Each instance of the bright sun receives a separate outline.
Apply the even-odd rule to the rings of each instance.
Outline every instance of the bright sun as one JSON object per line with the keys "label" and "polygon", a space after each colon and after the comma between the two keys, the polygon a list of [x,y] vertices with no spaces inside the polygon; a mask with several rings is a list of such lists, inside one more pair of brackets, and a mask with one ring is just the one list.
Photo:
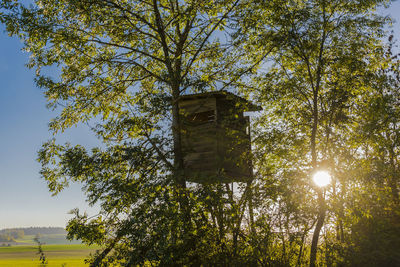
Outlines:
{"label": "bright sun", "polygon": [[314,174],[313,179],[314,182],[317,186],[322,187],[329,185],[331,181],[331,177],[329,173],[325,171],[319,171]]}

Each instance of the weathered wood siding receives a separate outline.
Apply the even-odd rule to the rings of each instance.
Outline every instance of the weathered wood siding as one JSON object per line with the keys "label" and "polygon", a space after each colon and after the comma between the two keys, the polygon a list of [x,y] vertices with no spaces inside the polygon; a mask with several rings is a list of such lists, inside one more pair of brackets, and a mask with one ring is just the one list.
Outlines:
{"label": "weathered wood siding", "polygon": [[182,119],[182,144],[184,156],[184,162],[185,174],[187,181],[202,183],[226,182],[241,181],[249,181],[252,177],[252,167],[250,157],[250,137],[247,131],[249,126],[249,118],[243,116],[244,108],[235,98],[210,94],[209,96],[200,98],[187,98],[179,102],[180,112]]}
{"label": "weathered wood siding", "polygon": [[221,168],[223,169],[224,180],[237,181],[249,181],[252,177],[252,166],[250,158],[250,136],[247,131],[247,127],[249,127],[249,121],[248,117],[244,117],[243,113],[244,107],[231,99],[221,98],[217,100],[218,122],[218,156]]}

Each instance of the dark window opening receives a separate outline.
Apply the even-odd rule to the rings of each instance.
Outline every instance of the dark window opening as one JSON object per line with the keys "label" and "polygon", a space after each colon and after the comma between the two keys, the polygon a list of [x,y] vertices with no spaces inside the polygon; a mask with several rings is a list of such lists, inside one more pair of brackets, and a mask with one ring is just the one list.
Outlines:
{"label": "dark window opening", "polygon": [[196,113],[191,114],[187,116],[187,121],[191,123],[202,123],[211,122],[215,121],[215,114],[214,110],[209,110],[211,111],[208,111]]}

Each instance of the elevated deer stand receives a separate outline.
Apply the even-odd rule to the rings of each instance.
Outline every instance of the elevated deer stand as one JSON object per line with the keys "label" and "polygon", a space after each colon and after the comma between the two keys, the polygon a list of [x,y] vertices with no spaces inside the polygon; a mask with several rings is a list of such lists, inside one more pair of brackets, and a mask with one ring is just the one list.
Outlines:
{"label": "elevated deer stand", "polygon": [[187,181],[199,183],[215,183],[248,182],[252,180],[252,164],[250,156],[251,149],[249,116],[244,116],[243,112],[248,111],[257,111],[262,109],[252,104],[246,100],[231,93],[224,91],[205,93],[181,96],[178,102],[181,116],[181,123],[182,145],[184,157],[184,172]]}

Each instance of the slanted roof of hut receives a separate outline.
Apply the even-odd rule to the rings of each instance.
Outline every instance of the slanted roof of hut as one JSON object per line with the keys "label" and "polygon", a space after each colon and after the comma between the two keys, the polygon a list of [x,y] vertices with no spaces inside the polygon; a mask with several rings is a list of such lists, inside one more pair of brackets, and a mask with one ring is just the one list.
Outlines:
{"label": "slanted roof of hut", "polygon": [[259,111],[263,109],[259,106],[254,104],[244,98],[227,91],[223,90],[219,91],[217,91],[207,92],[195,94],[183,95],[179,97],[178,102],[182,101],[198,99],[203,99],[211,97],[220,98],[225,98],[232,101],[240,103],[243,107],[245,109],[242,111]]}

